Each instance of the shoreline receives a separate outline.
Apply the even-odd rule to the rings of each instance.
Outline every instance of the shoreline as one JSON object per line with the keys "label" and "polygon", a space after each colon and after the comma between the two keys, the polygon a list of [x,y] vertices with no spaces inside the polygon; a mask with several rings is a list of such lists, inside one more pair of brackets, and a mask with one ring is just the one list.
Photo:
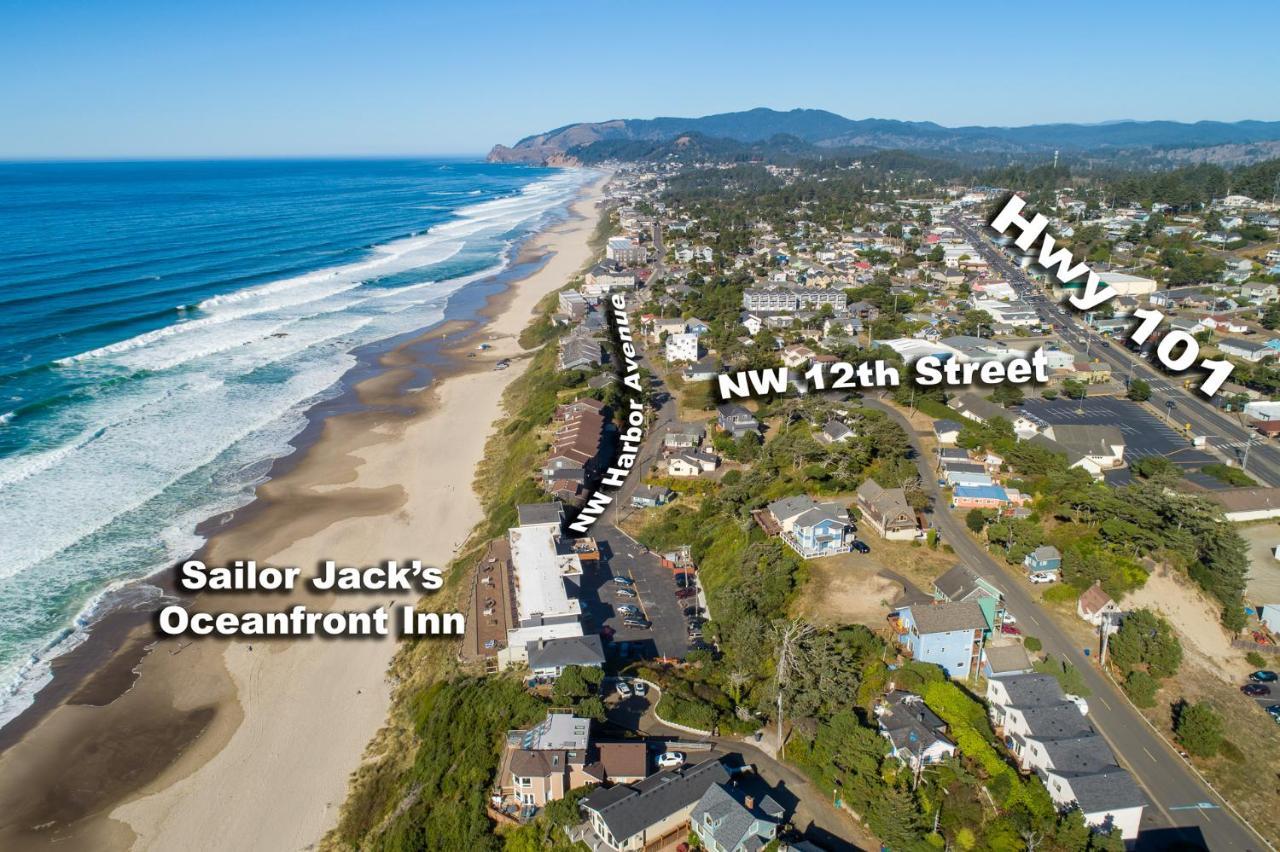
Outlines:
{"label": "shoreline", "polygon": [[[212,848],[299,848],[317,842],[336,819],[349,779],[389,709],[391,685],[385,674],[399,643],[394,639],[344,641],[156,639],[148,615],[122,612],[105,617],[81,645],[56,661],[55,678],[36,698],[58,687],[6,727],[0,760],[0,847],[19,849],[72,840],[96,848]],[[320,558],[361,566],[395,558],[445,566],[482,515],[471,483],[488,437],[501,414],[501,394],[526,363],[517,339],[544,295],[562,287],[589,260],[602,177],[584,186],[568,217],[529,237],[505,269],[458,290],[438,324],[380,345],[345,394],[317,406],[291,455],[277,459],[249,505],[200,526],[211,535],[197,556],[214,565],[241,558],[302,567],[306,577]],[[291,597],[205,594],[190,597],[193,607],[237,611],[282,608],[297,600],[315,608],[358,609],[387,601],[387,595],[316,595],[300,591]],[[496,372],[491,365],[501,357],[512,358],[512,368]],[[284,826],[272,816],[294,813]],[[477,353],[481,339],[494,347]],[[224,808],[235,800],[234,820]]]}

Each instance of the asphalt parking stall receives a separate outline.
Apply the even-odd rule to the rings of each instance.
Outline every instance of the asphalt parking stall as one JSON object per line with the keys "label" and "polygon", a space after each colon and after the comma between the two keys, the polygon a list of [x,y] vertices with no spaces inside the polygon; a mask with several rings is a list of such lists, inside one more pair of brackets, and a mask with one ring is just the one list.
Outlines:
{"label": "asphalt parking stall", "polygon": [[[1080,400],[1061,399],[1053,400],[1028,400],[1020,406],[1024,412],[1052,425],[1062,424],[1112,426],[1119,428],[1125,440],[1125,460],[1127,464],[1148,456],[1162,456],[1185,470],[1194,470],[1217,461],[1215,457],[1195,447],[1182,435],[1138,403],[1113,397],[1097,397]],[[1105,475],[1109,484],[1118,485],[1128,482],[1131,472],[1126,468]],[[1208,488],[1219,489],[1227,487],[1211,477],[1192,474],[1189,478]]]}
{"label": "asphalt parking stall", "polygon": [[[599,615],[597,623],[612,629],[615,649],[626,643],[631,659],[664,657],[681,658],[687,653],[689,645],[683,608],[694,605],[694,600],[683,601],[675,598],[677,587],[671,571],[663,566],[656,555],[646,552],[643,547],[620,535],[611,535],[602,547],[602,567],[597,573],[591,609],[593,616]],[[623,604],[637,605],[651,626],[647,629],[627,626],[616,607]],[[636,598],[618,596],[615,591],[621,586],[610,581],[614,575],[632,578]]]}

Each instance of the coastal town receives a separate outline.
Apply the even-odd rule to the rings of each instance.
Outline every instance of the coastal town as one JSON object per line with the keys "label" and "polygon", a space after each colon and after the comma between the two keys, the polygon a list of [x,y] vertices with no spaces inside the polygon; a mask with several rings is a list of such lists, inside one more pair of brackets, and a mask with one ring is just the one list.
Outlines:
{"label": "coastal town", "polygon": [[[1068,180],[1028,195],[1058,239],[1089,260],[1115,295],[1097,310],[1079,313],[1064,302],[1084,284],[1063,285],[1028,251],[986,226],[1013,187],[871,178],[856,163],[814,171],[759,164],[613,164],[599,212],[598,259],[552,298],[535,324],[545,369],[529,435],[535,462],[512,480],[506,526],[471,564],[461,670],[482,678],[458,689],[514,690],[531,701],[519,727],[491,731],[500,759],[488,769],[486,816],[507,839],[540,837],[541,847],[601,850],[933,848],[1253,848],[1280,835],[1267,782],[1280,713],[1271,692],[1280,636],[1280,569],[1273,552],[1280,509],[1280,369],[1280,204],[1235,193],[1194,203],[1120,199]],[[889,364],[910,378],[920,358],[954,367],[1036,359],[1045,372],[1030,382],[827,390],[803,379],[833,365]],[[1177,331],[1234,368],[1230,380],[1210,399],[1196,392],[1202,373],[1169,370],[1160,341]],[[720,378],[743,369],[791,376],[744,399],[723,399]],[[630,420],[623,359],[644,379],[643,431]],[[1129,338],[1142,310],[1157,307],[1169,318],[1139,345]],[[628,309],[620,349],[614,303]],[[605,475],[622,456],[631,476]]]}

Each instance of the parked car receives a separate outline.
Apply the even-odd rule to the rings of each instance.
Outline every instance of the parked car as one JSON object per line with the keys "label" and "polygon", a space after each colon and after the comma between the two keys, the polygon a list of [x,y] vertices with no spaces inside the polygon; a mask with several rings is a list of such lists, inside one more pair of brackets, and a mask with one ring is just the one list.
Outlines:
{"label": "parked car", "polygon": [[1088,715],[1088,704],[1085,698],[1078,695],[1070,694],[1065,694],[1064,698],[1076,705],[1082,715]]}
{"label": "parked car", "polygon": [[1249,680],[1256,683],[1275,683],[1278,677],[1276,672],[1268,670],[1261,670],[1253,672],[1249,676]]}
{"label": "parked car", "polygon": [[1257,683],[1252,683],[1241,686],[1241,692],[1246,695],[1252,697],[1262,697],[1271,695],[1271,687]]}
{"label": "parked car", "polygon": [[639,618],[631,617],[624,619],[624,625],[629,627],[641,629],[649,629],[651,626],[649,622]]}
{"label": "parked car", "polygon": [[682,573],[675,574],[675,582],[678,588],[687,588],[693,585],[692,581],[688,573]]}
{"label": "parked car", "polygon": [[645,696],[647,693],[647,684],[643,681],[637,680],[632,685],[634,692],[637,696]]}
{"label": "parked car", "polygon": [[657,765],[662,768],[675,768],[683,765],[685,761],[685,753],[672,751],[662,753],[657,759]]}
{"label": "parked car", "polygon": [[612,578],[612,582],[622,586],[629,587],[634,585],[634,581],[628,577],[620,575],[617,575]]}
{"label": "parked car", "polygon": [[702,616],[702,608],[696,605],[684,607],[683,614],[686,618],[692,618]]}
{"label": "parked car", "polygon": [[623,680],[619,680],[616,685],[616,690],[618,694],[624,697],[630,697],[633,693],[633,692],[629,684]]}
{"label": "parked car", "polygon": [[1009,635],[1021,635],[1021,630],[1013,624],[1001,624],[1000,628],[1000,632]]}
{"label": "parked car", "polygon": [[1280,704],[1273,704],[1266,708],[1267,712],[1280,724]]}
{"label": "parked car", "polygon": [[1029,581],[1034,584],[1043,584],[1055,582],[1057,578],[1055,574],[1050,572],[1033,572],[1028,576]]}
{"label": "parked car", "polygon": [[626,604],[620,604],[615,607],[619,612],[625,615],[628,614],[639,614],[640,610],[637,606]]}
{"label": "parked car", "polygon": [[696,596],[696,589],[690,588],[686,588],[682,589],[678,589],[675,594],[677,599],[684,600]]}
{"label": "parked car", "polygon": [[620,587],[615,590],[615,595],[619,597],[628,598],[636,598],[637,594],[633,589],[625,587]]}
{"label": "parked car", "polygon": [[852,543],[853,550],[864,555],[870,553],[870,547],[863,541],[855,539]]}
{"label": "parked car", "polygon": [[1002,623],[1013,624],[1017,623],[1017,618],[1011,613],[1006,611],[1002,615],[1001,619]]}

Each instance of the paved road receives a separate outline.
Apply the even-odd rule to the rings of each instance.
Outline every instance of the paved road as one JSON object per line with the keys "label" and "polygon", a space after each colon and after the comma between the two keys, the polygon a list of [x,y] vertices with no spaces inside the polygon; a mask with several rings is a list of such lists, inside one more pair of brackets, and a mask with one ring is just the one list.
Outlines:
{"label": "paved road", "polygon": [[[863,404],[886,412],[905,429],[911,439],[923,485],[931,493],[936,509],[932,517],[944,543],[950,544],[961,560],[1005,591],[1006,607],[1015,615],[1022,630],[1041,639],[1045,651],[1076,666],[1093,695],[1088,700],[1090,721],[1132,772],[1154,804],[1144,812],[1142,831],[1173,828],[1179,840],[1189,843],[1203,842],[1211,850],[1263,850],[1267,845],[1225,808],[1221,799],[1206,788],[1188,766],[1125,699],[1076,642],[1040,609],[1024,580],[997,564],[987,551],[970,538],[962,521],[945,506],[929,459],[923,453],[919,436],[904,416],[889,406],[869,398]],[[1205,802],[1209,808],[1194,807]],[[1167,832],[1161,842],[1169,842]]]}
{"label": "paved road", "polygon": [[[1078,350],[1100,358],[1110,366],[1118,378],[1140,378],[1151,384],[1154,392],[1151,402],[1160,412],[1168,412],[1172,420],[1179,425],[1190,423],[1194,435],[1209,436],[1208,443],[1230,457],[1241,459],[1244,446],[1255,434],[1231,415],[1218,410],[1195,388],[1185,389],[1180,385],[1184,377],[1167,375],[1154,369],[1144,360],[1121,344],[1103,345],[1103,341],[1085,328],[1078,313],[1041,296],[1031,303],[1044,321],[1058,324],[1061,328],[1060,336]],[[949,223],[959,229],[983,255],[994,270],[1011,283],[1023,298],[1035,298],[1036,290],[1023,273],[986,239],[986,235],[979,229],[954,218]],[[1248,473],[1268,485],[1280,486],[1280,449],[1269,443],[1255,443],[1249,450]]]}
{"label": "paved road", "polygon": [[[790,821],[809,839],[834,852],[855,852],[859,849],[879,849],[877,839],[847,812],[836,808],[830,798],[820,790],[800,771],[776,759],[750,742],[728,737],[698,737],[664,725],[652,712],[660,697],[660,690],[654,685],[646,697],[634,696],[623,699],[612,693],[606,700],[608,720],[619,727],[639,732],[650,738],[662,740],[699,740],[713,743],[717,754],[738,754],[755,767],[758,775],[770,788],[768,792],[788,811]],[[701,756],[691,753],[691,761],[702,760]]]}

